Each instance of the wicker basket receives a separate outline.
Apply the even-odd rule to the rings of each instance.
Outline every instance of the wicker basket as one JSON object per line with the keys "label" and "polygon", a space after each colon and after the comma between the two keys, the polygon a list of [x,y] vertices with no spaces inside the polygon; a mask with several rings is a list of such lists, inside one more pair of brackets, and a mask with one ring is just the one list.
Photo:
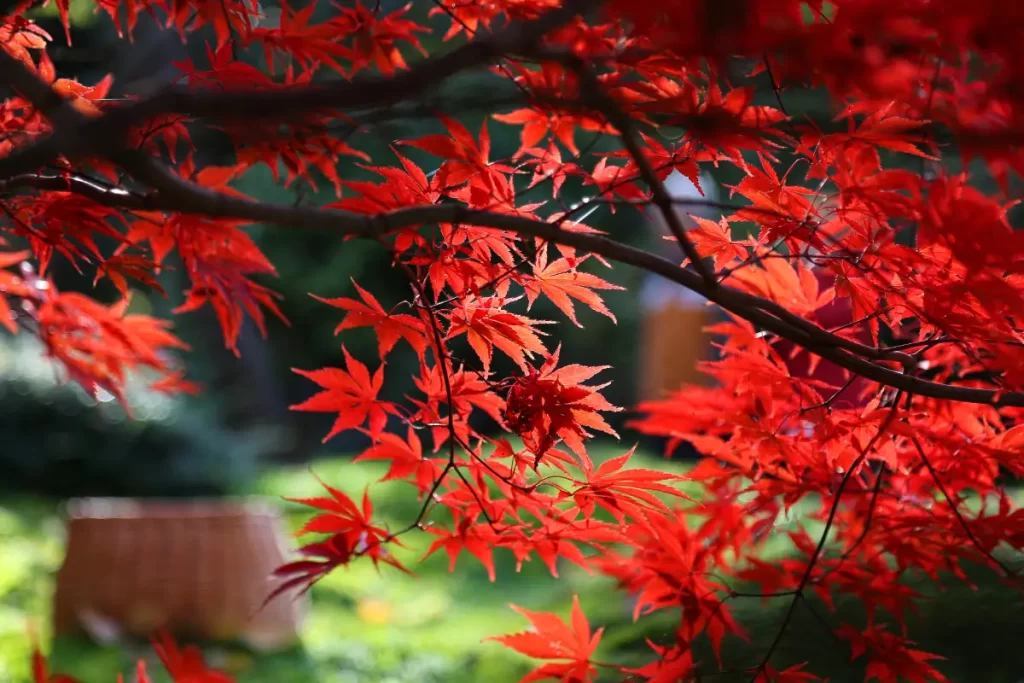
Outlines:
{"label": "wicker basket", "polygon": [[640,380],[638,390],[640,400],[654,400],[661,399],[678,390],[685,384],[708,384],[709,378],[697,370],[698,361],[709,359],[711,349],[711,337],[702,329],[713,322],[713,311],[706,306],[669,300],[656,307],[649,308],[644,311],[641,334]]}
{"label": "wicker basket", "polygon": [[240,640],[262,649],[278,648],[293,642],[309,604],[292,594],[283,594],[259,609],[276,585],[271,575],[274,569],[287,561],[285,537],[280,517],[266,505],[256,501],[136,501],[128,499],[80,499],[68,503],[66,558],[58,574],[54,608],[54,627],[57,632],[89,630],[90,621],[112,624],[122,633],[143,637],[162,627],[179,634],[205,639]]}

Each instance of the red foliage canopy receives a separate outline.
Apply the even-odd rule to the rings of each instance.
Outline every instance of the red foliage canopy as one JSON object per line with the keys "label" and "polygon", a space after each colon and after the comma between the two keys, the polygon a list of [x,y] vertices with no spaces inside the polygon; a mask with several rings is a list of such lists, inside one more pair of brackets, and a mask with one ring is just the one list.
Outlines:
{"label": "red foliage canopy", "polygon": [[[495,576],[494,551],[544,562],[555,576],[563,559],[611,576],[636,597],[636,617],[671,609],[680,616],[673,638],[651,645],[651,664],[619,673],[636,680],[677,681],[712,673],[718,665],[693,657],[692,642],[745,632],[731,607],[742,596],[789,602],[774,645],[744,671],[753,680],[816,681],[814,662],[777,670],[772,656],[805,596],[851,596],[864,604],[868,623],[829,625],[877,680],[943,680],[937,658],[874,620],[879,609],[897,618],[918,599],[900,580],[910,573],[962,575],[963,562],[982,563],[1019,589],[1017,575],[995,554],[1001,546],[1024,548],[1024,515],[1003,487],[1024,470],[1024,238],[1008,218],[1024,168],[1023,5],[999,0],[479,0],[435,0],[427,23],[414,19],[417,8],[354,4],[320,21],[315,2],[282,10],[268,25],[256,0],[99,0],[127,40],[143,12],[190,39],[213,31],[205,62],[175,64],[182,79],[143,95],[109,98],[117,78],[86,84],[59,77],[46,51],[52,37],[26,17],[27,1],[0,16],[0,227],[9,250],[0,256],[0,318],[9,331],[37,335],[72,380],[122,399],[127,374],[142,370],[164,391],[192,390],[167,351],[185,349],[165,322],[128,312],[132,290],[159,290],[160,265],[175,251],[190,282],[179,313],[212,306],[232,350],[246,316],[264,329],[266,312],[283,319],[276,294],[262,282],[276,270],[245,229],[256,222],[376,241],[410,287],[406,301],[383,301],[357,285],[358,299],[316,292],[344,331],[371,326],[379,339],[377,359],[355,359],[344,349],[337,368],[297,370],[320,388],[294,409],[338,414],[330,434],[359,429],[373,442],[359,458],[391,461],[386,479],[407,481],[424,506],[405,529],[387,530],[373,520],[372,489],[358,505],[339,490],[303,502],[319,511],[305,531],[326,535],[278,573],[300,587],[361,556],[398,567],[389,549],[403,534],[424,528],[454,562],[465,549]],[[714,388],[691,386],[640,406],[631,426],[642,432],[696,445],[703,458],[687,477],[701,490],[692,501],[678,491],[678,476],[628,467],[629,454],[595,466],[584,444],[596,432],[615,434],[602,415],[615,410],[591,381],[603,368],[564,364],[546,321],[531,317],[531,306],[543,297],[579,326],[583,306],[615,320],[601,293],[617,288],[591,266],[630,265],[694,291],[729,314],[718,326],[719,359],[704,364]],[[599,640],[576,603],[569,621],[520,609],[535,631],[496,639],[546,663],[526,680],[584,681],[615,665],[594,659]],[[263,163],[286,185],[333,185],[338,200],[323,207],[276,205],[243,195],[229,183]],[[392,154],[370,160],[361,143],[409,100],[438,113],[437,133],[395,142]],[[630,246],[626,229],[600,231],[582,221],[605,208],[619,221],[658,214],[680,252],[670,259]],[[662,182],[675,170],[694,182],[712,165],[741,173],[728,203],[672,199]],[[56,257],[110,280],[122,295],[113,305],[56,289],[46,275]],[[419,359],[413,394],[400,404],[380,397],[388,357],[406,344]],[[810,513],[787,531],[789,558],[768,563],[760,553],[777,520],[798,504]],[[812,88],[827,98],[831,120],[788,114],[789,91]],[[234,144],[223,165],[202,165],[193,142],[213,130]],[[163,642],[160,651],[176,680],[200,680],[202,665]],[[489,130],[517,126],[522,146],[509,158],[496,158]],[[446,81],[470,71],[487,83],[465,101],[444,91]],[[247,46],[262,51],[265,69],[237,59]],[[350,180],[355,163],[380,176],[378,181]],[[702,208],[722,211],[721,220],[683,217]],[[476,416],[489,416],[502,430],[481,433]],[[404,155],[435,157],[431,174]],[[70,40],[68,1],[55,0]],[[570,206],[560,200],[570,186],[584,197]],[[761,593],[738,593],[733,582],[759,585]],[[503,376],[501,356],[519,369]],[[35,678],[50,679],[40,658]]]}

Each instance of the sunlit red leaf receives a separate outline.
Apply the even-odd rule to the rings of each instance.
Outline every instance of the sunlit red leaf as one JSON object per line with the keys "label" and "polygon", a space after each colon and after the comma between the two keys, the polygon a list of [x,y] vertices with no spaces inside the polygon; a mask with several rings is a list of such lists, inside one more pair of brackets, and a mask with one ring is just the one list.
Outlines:
{"label": "sunlit red leaf", "polygon": [[359,286],[353,279],[353,283],[363,302],[347,298],[325,299],[313,296],[323,302],[348,312],[335,330],[335,335],[347,329],[368,326],[373,327],[377,338],[381,360],[392,350],[399,339],[405,339],[421,356],[428,345],[427,333],[423,320],[413,315],[386,312],[374,296]]}
{"label": "sunlit red leaf", "polygon": [[522,679],[521,683],[554,678],[563,681],[592,681],[596,675],[596,668],[591,662],[591,658],[601,638],[603,628],[592,633],[585,616],[580,608],[578,596],[574,596],[570,620],[568,624],[552,613],[532,612],[512,604],[512,608],[530,621],[533,630],[517,634],[487,638],[535,659],[556,660],[555,662],[543,665]]}
{"label": "sunlit red leaf", "polygon": [[323,390],[305,401],[293,406],[291,410],[304,411],[338,413],[335,423],[322,441],[326,442],[341,432],[367,424],[370,435],[375,439],[379,439],[385,427],[388,414],[398,414],[392,403],[377,399],[383,384],[383,364],[372,375],[364,364],[352,357],[344,346],[345,369],[327,368],[312,371],[292,370],[318,384]]}

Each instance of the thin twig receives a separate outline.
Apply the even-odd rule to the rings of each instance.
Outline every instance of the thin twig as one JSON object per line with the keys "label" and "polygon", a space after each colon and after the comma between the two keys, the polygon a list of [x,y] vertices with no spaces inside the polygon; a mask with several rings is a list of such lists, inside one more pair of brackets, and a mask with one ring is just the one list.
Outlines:
{"label": "thin twig", "polygon": [[1007,578],[1018,578],[1018,573],[999,560],[989,551],[985,549],[959,510],[957,502],[949,494],[939,478],[937,473],[927,456],[917,436],[911,438],[920,457],[932,476],[933,480],[947,502],[951,510],[970,541],[986,558],[1000,568]]}
{"label": "thin twig", "polygon": [[812,574],[823,551],[836,516],[845,489],[854,474],[865,460],[877,441],[883,436],[891,423],[896,417],[902,392],[898,391],[889,414],[873,437],[866,445],[845,473],[837,488],[819,541],[803,573],[777,633],[751,679],[751,683],[756,683],[764,673],[771,658],[785,634],[795,612],[796,607],[810,581]]}

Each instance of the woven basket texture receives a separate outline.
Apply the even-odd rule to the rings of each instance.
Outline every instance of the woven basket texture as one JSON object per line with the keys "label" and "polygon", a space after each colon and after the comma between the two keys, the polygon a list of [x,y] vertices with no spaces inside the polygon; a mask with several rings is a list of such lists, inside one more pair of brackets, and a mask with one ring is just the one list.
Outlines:
{"label": "woven basket texture", "polygon": [[645,311],[641,326],[640,373],[638,392],[640,400],[656,400],[665,398],[687,384],[707,385],[709,378],[698,371],[698,362],[711,358],[711,337],[702,329],[713,322],[711,309],[705,306],[683,306],[671,301],[657,308]]}
{"label": "woven basket texture", "polygon": [[99,623],[111,624],[121,633],[145,638],[161,627],[179,635],[212,640],[240,640],[265,650],[285,646],[295,639],[308,607],[307,599],[286,592],[260,608],[277,584],[272,571],[288,560],[288,544],[281,518],[271,507],[258,501],[135,501],[127,499],[79,499],[68,503],[66,556],[58,573],[54,605],[54,630],[59,633],[87,630]]}

